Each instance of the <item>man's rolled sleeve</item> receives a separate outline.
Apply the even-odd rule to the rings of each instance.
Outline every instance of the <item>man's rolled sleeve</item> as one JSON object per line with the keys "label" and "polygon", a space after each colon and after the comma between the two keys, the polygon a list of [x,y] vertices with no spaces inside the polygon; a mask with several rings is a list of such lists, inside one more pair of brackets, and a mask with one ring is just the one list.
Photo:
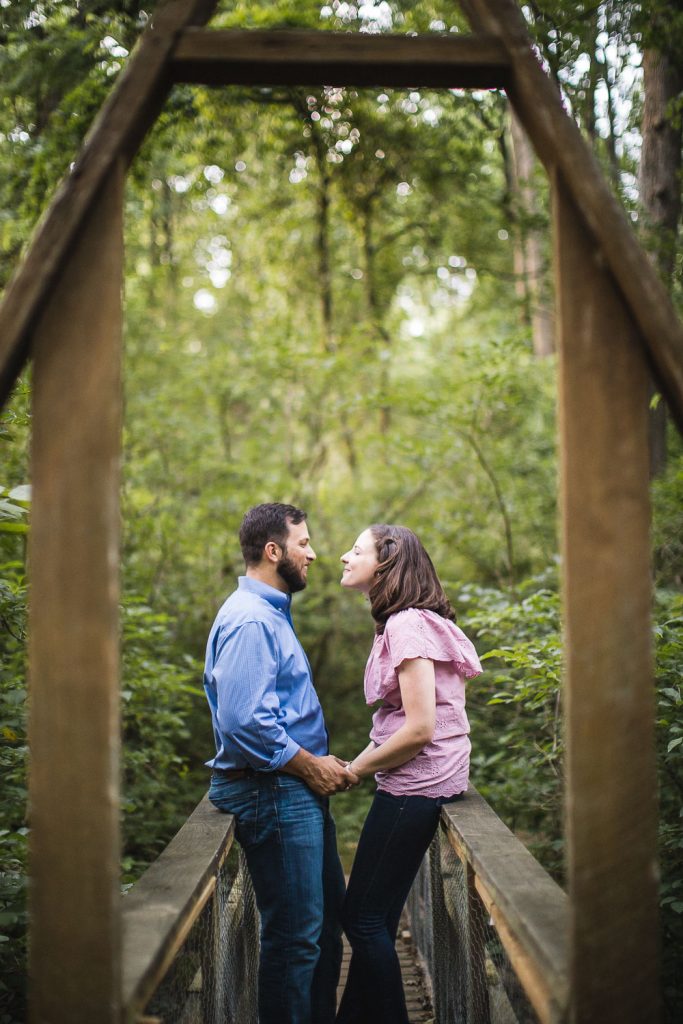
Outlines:
{"label": "man's rolled sleeve", "polygon": [[277,691],[279,662],[276,638],[264,623],[250,620],[220,638],[212,673],[217,693],[217,718],[219,729],[240,751],[248,764],[256,770],[273,771],[283,767],[301,748],[288,734],[280,723],[280,703]]}

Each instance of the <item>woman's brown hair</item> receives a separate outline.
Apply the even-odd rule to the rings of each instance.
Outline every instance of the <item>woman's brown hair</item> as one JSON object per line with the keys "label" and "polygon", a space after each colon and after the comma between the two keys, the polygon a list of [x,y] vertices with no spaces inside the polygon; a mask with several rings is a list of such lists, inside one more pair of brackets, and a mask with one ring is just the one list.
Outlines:
{"label": "woman's brown hair", "polygon": [[377,633],[383,633],[385,623],[392,614],[408,608],[417,608],[432,611],[453,622],[457,619],[439,580],[430,557],[418,537],[409,528],[387,524],[373,524],[370,528],[375,544],[379,564],[369,594],[372,615],[375,620]]}

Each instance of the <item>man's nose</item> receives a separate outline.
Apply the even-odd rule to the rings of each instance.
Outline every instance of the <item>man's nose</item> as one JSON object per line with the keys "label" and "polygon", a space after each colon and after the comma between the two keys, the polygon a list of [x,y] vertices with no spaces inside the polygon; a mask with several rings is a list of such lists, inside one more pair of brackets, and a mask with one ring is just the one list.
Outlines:
{"label": "man's nose", "polygon": [[316,554],[313,549],[309,546],[307,557],[308,557],[309,561],[313,561],[316,560]]}

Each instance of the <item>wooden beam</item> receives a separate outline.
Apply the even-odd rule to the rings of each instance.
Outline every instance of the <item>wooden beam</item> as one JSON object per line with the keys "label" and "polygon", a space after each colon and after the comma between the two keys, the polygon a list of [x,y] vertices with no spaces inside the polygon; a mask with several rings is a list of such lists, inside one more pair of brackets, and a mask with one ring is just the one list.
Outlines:
{"label": "wooden beam", "polygon": [[553,185],[559,333],[562,540],[566,662],[567,832],[570,903],[572,1020],[578,1024],[636,1024],[658,1020],[657,820],[657,794],[654,749],[654,693],[649,616],[651,597],[648,480],[648,375],[639,333],[564,180],[557,173]]}
{"label": "wooden beam", "polygon": [[216,878],[232,843],[234,832],[234,817],[219,813],[205,798],[159,857],[150,867],[122,901],[123,919],[123,1004],[125,1021],[137,1021],[164,974],[215,887]]}
{"label": "wooden beam", "polygon": [[121,157],[130,162],[148,129],[157,117],[170,86],[168,63],[180,33],[188,24],[205,24],[218,0],[168,0],[156,12],[97,117],[72,170],[60,185],[43,220],[39,223],[25,258],[7,287],[0,309],[0,404],[4,403],[29,354],[31,332],[57,281],[77,234],[111,169]]}
{"label": "wooden beam", "polygon": [[61,278],[61,286],[45,310],[34,337],[32,469],[33,497],[30,543],[30,823],[30,1021],[118,1024],[120,1011],[119,774],[118,582],[121,314],[123,259],[122,215],[124,168],[117,166],[102,189]]}
{"label": "wooden beam", "polygon": [[503,88],[507,81],[508,58],[499,41],[490,37],[442,36],[431,35],[407,36],[309,31],[223,31],[188,28],[184,31],[173,56],[172,71],[175,81],[220,85],[236,84],[279,85],[336,85],[406,87],[446,87]]}
{"label": "wooden beam", "polygon": [[471,785],[465,798],[442,808],[442,823],[456,852],[472,871],[474,887],[492,916],[511,963],[544,1024],[558,1024],[565,1021],[568,1000],[567,941],[568,906],[565,894]]}
{"label": "wooden beam", "polygon": [[677,316],[670,297],[644,250],[639,244],[622,208],[605,179],[597,160],[572,117],[567,114],[556,85],[545,71],[533,49],[525,21],[515,0],[460,0],[475,32],[486,32],[498,38],[506,49],[510,62],[509,96],[518,116],[549,173],[556,167],[562,175],[565,185],[599,245],[638,325],[649,354],[653,372],[680,429],[683,433],[683,326]]}

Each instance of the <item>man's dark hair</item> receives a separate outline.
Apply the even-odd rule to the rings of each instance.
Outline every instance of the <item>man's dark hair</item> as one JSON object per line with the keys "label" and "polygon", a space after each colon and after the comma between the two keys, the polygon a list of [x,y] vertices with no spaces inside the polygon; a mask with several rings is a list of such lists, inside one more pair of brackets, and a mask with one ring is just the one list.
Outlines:
{"label": "man's dark hair", "polygon": [[264,503],[251,508],[244,517],[239,533],[239,539],[244,559],[247,566],[257,565],[262,560],[265,544],[272,540],[285,549],[290,524],[297,525],[306,520],[307,516],[306,512],[292,505],[280,503]]}

